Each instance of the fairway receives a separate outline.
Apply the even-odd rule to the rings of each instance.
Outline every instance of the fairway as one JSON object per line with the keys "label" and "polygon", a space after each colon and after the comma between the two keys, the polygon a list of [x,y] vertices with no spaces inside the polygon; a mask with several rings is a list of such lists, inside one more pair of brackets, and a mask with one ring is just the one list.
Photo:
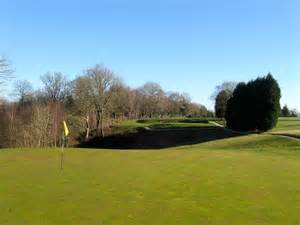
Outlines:
{"label": "fairway", "polygon": [[300,54],[300,1],[181,1],[104,1],[68,1],[48,0],[17,1],[2,1],[0,55],[0,225],[300,225],[300,88],[299,64]]}
{"label": "fairway", "polygon": [[298,118],[280,118],[278,124],[279,125],[270,132],[272,134],[287,136],[293,138],[300,138],[300,119]]}
{"label": "fairway", "polygon": [[300,224],[300,194],[300,142],[280,137],[268,135],[252,135],[244,137],[237,137],[194,145],[162,150],[104,150],[66,149],[64,171],[59,170],[59,149],[6,149],[0,151],[0,175],[1,179],[0,190],[0,225],[45,225],[84,224],[94,225],[107,224],[152,224],[181,224],[185,225],[208,224]]}
{"label": "fairway", "polygon": [[279,119],[277,126],[272,130],[275,131],[287,131],[300,130],[300,121],[299,117],[293,118],[282,118],[284,117],[280,118]]}

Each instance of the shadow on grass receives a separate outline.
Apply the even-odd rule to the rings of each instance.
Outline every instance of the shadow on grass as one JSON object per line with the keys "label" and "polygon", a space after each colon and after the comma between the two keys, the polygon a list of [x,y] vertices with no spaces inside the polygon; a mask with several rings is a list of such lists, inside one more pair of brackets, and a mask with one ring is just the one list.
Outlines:
{"label": "shadow on grass", "polygon": [[241,136],[242,134],[231,132],[225,129],[220,127],[209,126],[207,127],[188,128],[172,129],[140,129],[132,133],[128,133],[120,135],[109,136],[104,138],[95,138],[87,142],[81,144],[77,147],[88,148],[93,148],[116,149],[161,149],[178,146],[192,144],[196,144],[210,141],[232,137]]}

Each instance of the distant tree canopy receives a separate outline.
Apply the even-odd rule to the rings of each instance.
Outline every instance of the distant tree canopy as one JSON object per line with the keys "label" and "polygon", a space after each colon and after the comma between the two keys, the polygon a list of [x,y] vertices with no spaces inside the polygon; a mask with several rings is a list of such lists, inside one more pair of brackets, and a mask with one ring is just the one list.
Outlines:
{"label": "distant tree canopy", "polygon": [[233,93],[233,95],[228,101],[226,113],[225,118],[226,118],[227,126],[231,129],[239,131],[250,131],[255,130],[262,131],[266,131],[276,126],[281,109],[280,110],[280,105],[281,91],[279,86],[277,82],[270,73],[267,76],[258,78],[247,83],[239,83]]}
{"label": "distant tree canopy", "polygon": [[284,105],[284,106],[281,111],[281,116],[284,117],[289,117],[290,115],[290,111],[287,106],[288,105]]}
{"label": "distant tree canopy", "polygon": [[290,110],[287,105],[284,105],[282,109],[281,110],[281,115],[279,116],[284,117],[297,117],[298,115],[298,113],[296,109]]}

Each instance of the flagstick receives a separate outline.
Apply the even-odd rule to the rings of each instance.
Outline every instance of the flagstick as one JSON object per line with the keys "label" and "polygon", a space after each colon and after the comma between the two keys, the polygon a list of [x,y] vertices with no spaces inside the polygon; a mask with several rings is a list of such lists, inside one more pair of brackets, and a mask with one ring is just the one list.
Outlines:
{"label": "flagstick", "polygon": [[62,137],[62,141],[61,156],[61,170],[63,170],[63,166],[64,152],[64,147],[66,138],[69,134],[69,131],[66,123],[64,119],[63,124],[64,131]]}
{"label": "flagstick", "polygon": [[64,154],[63,156],[64,152],[64,148],[65,138],[63,134],[62,144],[61,153],[61,170],[63,170],[63,159],[64,157],[63,158]]}

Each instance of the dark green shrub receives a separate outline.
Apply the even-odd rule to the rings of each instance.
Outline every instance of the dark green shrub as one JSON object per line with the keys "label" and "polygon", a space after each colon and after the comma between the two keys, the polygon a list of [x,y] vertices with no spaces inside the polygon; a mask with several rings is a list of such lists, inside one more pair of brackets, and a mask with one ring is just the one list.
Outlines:
{"label": "dark green shrub", "polygon": [[238,84],[233,94],[232,98],[230,98],[227,104],[227,108],[225,117],[228,127],[234,130],[243,131],[250,131],[254,130],[261,131],[266,131],[271,129],[276,126],[280,112],[280,102],[281,92],[278,84],[271,74],[268,74],[266,77],[258,78],[255,80],[248,82],[247,84],[243,83]]}

